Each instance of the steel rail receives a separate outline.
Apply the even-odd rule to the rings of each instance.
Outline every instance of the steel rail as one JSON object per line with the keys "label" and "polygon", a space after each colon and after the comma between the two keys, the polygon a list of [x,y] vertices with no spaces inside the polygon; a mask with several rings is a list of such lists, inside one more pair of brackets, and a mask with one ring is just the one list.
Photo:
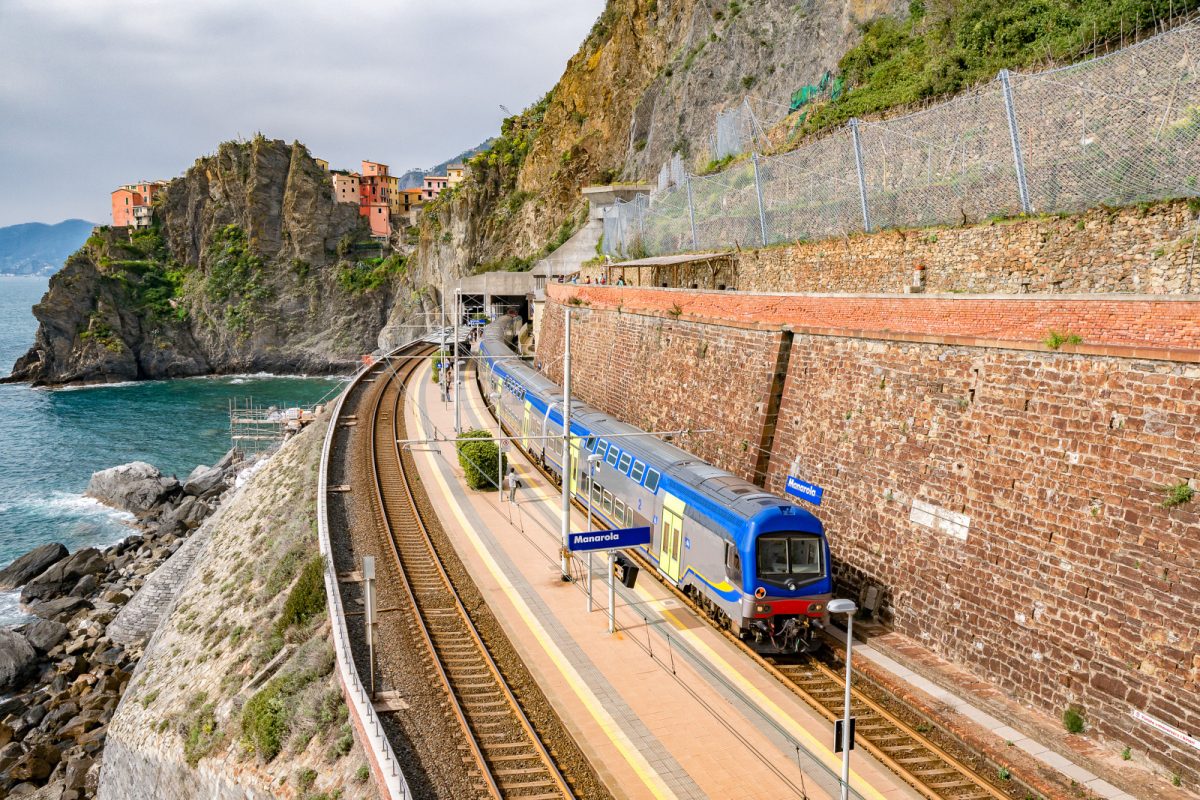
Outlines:
{"label": "steel rail", "polygon": [[[478,766],[484,790],[490,797],[529,800],[575,797],[488,650],[445,569],[415,497],[402,452],[404,386],[420,362],[415,359],[398,370],[393,368],[387,381],[377,390],[372,412],[373,429],[371,457],[377,525],[390,546],[404,592],[415,612],[416,625],[431,657],[432,667],[442,684],[472,756]],[[514,722],[522,735],[515,740],[499,731],[483,729]],[[536,766],[517,766],[522,762],[535,762]],[[486,700],[499,695],[500,701]]]}
{"label": "steel rail", "polygon": [[[886,731],[873,730],[867,718],[860,718],[856,723],[856,741],[928,800],[1010,800],[1013,796],[992,785],[974,770],[886,710],[855,687],[851,682],[852,708],[866,708],[892,726],[903,739],[880,745],[889,735]],[[811,658],[811,664],[827,673],[829,681],[836,686],[837,712],[830,711],[820,700],[774,664],[724,627],[714,623],[711,617],[687,594],[662,579],[656,567],[635,550],[629,550],[646,572],[654,576],[695,614],[703,619],[808,705],[829,720],[840,719],[844,679]],[[945,772],[934,768],[921,768],[922,776],[902,763],[912,758],[916,748],[924,749],[946,765]],[[518,441],[513,441],[540,473],[554,484],[555,477]],[[480,371],[476,371],[476,385],[484,399],[484,404],[503,431],[508,429],[478,384]],[[951,773],[960,775],[970,786],[946,785],[947,781],[938,778]],[[586,506],[573,497],[572,502],[577,509],[586,513]],[[604,525],[597,518],[596,525]]]}

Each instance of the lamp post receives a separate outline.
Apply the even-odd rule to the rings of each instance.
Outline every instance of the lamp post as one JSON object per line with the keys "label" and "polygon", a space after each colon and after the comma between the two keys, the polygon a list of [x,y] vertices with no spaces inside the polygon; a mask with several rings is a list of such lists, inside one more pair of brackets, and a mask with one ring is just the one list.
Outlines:
{"label": "lamp post", "polygon": [[563,423],[562,474],[562,486],[561,555],[561,581],[568,582],[572,581],[569,569],[570,495],[570,477],[572,473],[572,462],[570,449],[571,439],[571,317],[570,307],[564,306],[563,400],[562,419]]}
{"label": "lamp post", "polygon": [[460,392],[459,367],[459,325],[462,314],[461,305],[461,289],[456,288],[454,294],[455,301],[454,308],[454,344],[453,367],[453,383],[455,420],[454,429],[456,434],[461,433],[460,414]]}
{"label": "lamp post", "polygon": [[[594,495],[594,472],[596,465],[604,458],[599,454],[593,453],[587,456],[588,472],[587,496],[588,514],[588,520],[587,531],[591,531],[593,527],[592,512],[592,499]],[[588,602],[587,609],[589,613],[593,611],[592,577],[592,552],[588,550],[587,559],[587,596]]]}
{"label": "lamp post", "polygon": [[[498,500],[499,504],[503,504],[504,500],[503,485],[504,474],[503,465],[506,442],[497,442],[498,458],[498,463],[497,484],[499,495]],[[499,392],[493,392],[488,395],[492,401],[497,420],[501,419],[500,418],[499,404],[501,396]],[[500,432],[502,435],[503,431],[501,428]]]}
{"label": "lamp post", "polygon": [[847,614],[846,659],[846,666],[842,739],[841,745],[842,753],[841,799],[847,800],[849,792],[849,770],[850,748],[851,714],[851,653],[853,636],[852,631],[853,617],[857,610],[855,602],[848,599],[836,599],[828,602],[827,609],[832,614],[843,613]]}

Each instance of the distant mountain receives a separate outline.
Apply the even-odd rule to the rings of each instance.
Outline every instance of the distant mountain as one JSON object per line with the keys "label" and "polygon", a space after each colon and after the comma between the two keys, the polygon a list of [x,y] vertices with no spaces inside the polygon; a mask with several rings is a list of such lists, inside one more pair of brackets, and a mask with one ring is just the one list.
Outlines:
{"label": "distant mountain", "polygon": [[95,224],[75,218],[52,225],[41,223],[24,223],[0,228],[0,275],[48,275],[58,270],[67,257],[83,246]]}
{"label": "distant mountain", "polygon": [[493,138],[489,139],[477,146],[469,149],[450,159],[425,170],[417,169],[410,170],[399,176],[399,184],[401,189],[422,187],[424,176],[430,174],[445,175],[445,170],[450,164],[462,162],[474,155],[485,150],[492,145]]}

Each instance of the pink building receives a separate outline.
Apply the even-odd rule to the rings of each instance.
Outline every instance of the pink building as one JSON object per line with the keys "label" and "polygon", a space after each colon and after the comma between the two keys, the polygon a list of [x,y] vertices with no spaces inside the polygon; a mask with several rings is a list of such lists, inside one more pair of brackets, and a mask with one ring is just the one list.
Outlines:
{"label": "pink building", "polygon": [[429,175],[424,178],[423,191],[425,200],[428,201],[437,197],[443,189],[445,189],[449,183],[449,176],[441,176]]}
{"label": "pink building", "polygon": [[360,203],[360,179],[358,175],[342,171],[331,172],[333,183],[333,194],[335,202]]}
{"label": "pink building", "polygon": [[111,193],[111,210],[114,227],[146,228],[151,226],[153,222],[152,204],[155,197],[166,185],[165,181],[148,182],[142,182],[123,186]]}

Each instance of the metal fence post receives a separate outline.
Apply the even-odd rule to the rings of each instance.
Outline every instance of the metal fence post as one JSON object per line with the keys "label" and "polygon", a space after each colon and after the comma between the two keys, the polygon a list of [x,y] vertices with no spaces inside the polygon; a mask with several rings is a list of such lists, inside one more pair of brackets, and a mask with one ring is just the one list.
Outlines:
{"label": "metal fence post", "polygon": [[696,228],[694,207],[691,186],[690,173],[684,172],[684,179],[686,190],[691,231],[693,250],[698,250],[698,241]]}
{"label": "metal fence post", "polygon": [[1022,213],[1028,214],[1032,213],[1032,206],[1030,200],[1021,145],[1009,70],[1001,69],[998,78],[1001,84],[1011,143],[1015,164],[1019,198]]}
{"label": "metal fence post", "polygon": [[752,160],[758,204],[760,225],[762,244],[765,248],[768,244],[768,239],[765,212],[765,207],[758,160],[758,156],[755,151],[752,155]]}
{"label": "metal fence post", "polygon": [[853,118],[848,122],[851,130],[858,179],[861,209],[864,225],[864,232],[871,233],[871,224],[868,205],[864,166],[859,129],[859,122],[858,118]]}

